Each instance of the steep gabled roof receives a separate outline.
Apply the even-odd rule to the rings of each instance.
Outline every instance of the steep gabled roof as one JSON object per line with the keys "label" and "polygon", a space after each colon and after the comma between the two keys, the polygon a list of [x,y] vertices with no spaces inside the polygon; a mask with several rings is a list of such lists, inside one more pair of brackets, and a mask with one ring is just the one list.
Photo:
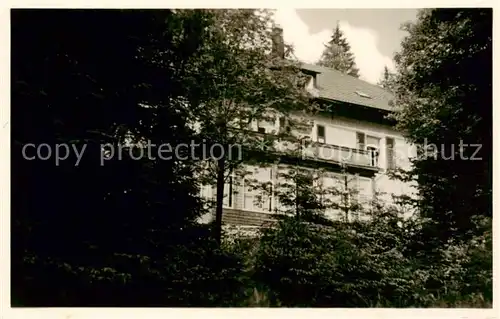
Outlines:
{"label": "steep gabled roof", "polygon": [[330,100],[345,102],[378,109],[386,111],[395,111],[390,102],[393,98],[392,94],[381,87],[369,83],[352,76],[344,74],[336,70],[311,64],[302,64],[302,68],[306,73],[316,73],[317,88],[319,91],[319,97]]}

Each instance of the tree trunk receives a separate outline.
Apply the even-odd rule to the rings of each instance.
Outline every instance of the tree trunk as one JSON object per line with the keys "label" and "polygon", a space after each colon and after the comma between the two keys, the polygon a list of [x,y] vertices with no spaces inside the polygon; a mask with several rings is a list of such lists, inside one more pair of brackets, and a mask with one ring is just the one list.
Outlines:
{"label": "tree trunk", "polygon": [[300,201],[299,195],[300,197],[299,193],[297,175],[297,171],[295,174],[295,197],[296,215],[296,219],[299,220],[300,220],[301,214],[300,208],[300,204],[299,199]]}
{"label": "tree trunk", "polygon": [[224,190],[225,168],[225,153],[218,161],[217,174],[216,197],[216,211],[215,220],[214,237],[219,246],[221,242],[222,232],[222,226],[223,204]]}
{"label": "tree trunk", "polygon": [[346,171],[344,167],[344,174],[343,172],[344,178],[344,196],[343,194],[344,200],[343,198],[344,204],[344,209],[346,222],[349,222],[349,205],[348,182],[348,177]]}

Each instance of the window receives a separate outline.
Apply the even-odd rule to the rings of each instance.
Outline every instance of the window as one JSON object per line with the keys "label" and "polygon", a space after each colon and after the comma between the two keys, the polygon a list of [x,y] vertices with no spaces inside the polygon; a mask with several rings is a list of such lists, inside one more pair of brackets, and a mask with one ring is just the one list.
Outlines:
{"label": "window", "polygon": [[279,129],[280,133],[285,133],[283,132],[290,133],[291,129],[289,124],[286,118],[284,117],[280,117],[279,120]]}
{"label": "window", "polygon": [[380,138],[371,136],[366,136],[366,143],[367,147],[366,149],[370,152],[370,156],[371,166],[378,166],[378,162],[380,143]]}
{"label": "window", "polygon": [[378,149],[380,144],[380,138],[372,136],[367,135],[366,138],[366,145],[371,147],[376,148]]}
{"label": "window", "polygon": [[310,208],[312,196],[317,195],[311,192],[314,186],[314,177],[312,176],[313,172],[308,169],[302,169],[300,168],[296,170],[294,168],[292,171],[294,176],[293,180],[288,181],[294,186],[292,190],[294,194],[294,202],[293,207],[297,206],[303,208],[301,209],[306,209]]}
{"label": "window", "polygon": [[317,194],[317,199],[318,199],[320,203],[324,203],[325,199],[325,194],[323,193],[324,189],[324,176],[320,176],[314,180],[311,186],[312,187],[319,190],[319,194]]}
{"label": "window", "polygon": [[353,199],[355,203],[357,198],[352,198],[352,195],[357,196],[356,192],[358,188],[358,179],[357,175],[336,173],[332,173],[322,180],[327,187],[327,193],[324,197],[326,200],[325,204],[330,207],[327,208],[326,215],[332,218],[345,218],[346,209],[351,214],[353,213],[350,207],[353,203]]}
{"label": "window", "polygon": [[370,97],[369,95],[365,93],[360,91],[356,91],[356,95],[357,94],[361,97],[367,98],[371,99],[371,95]]}
{"label": "window", "polygon": [[286,124],[286,120],[285,117],[280,117],[279,120],[279,125],[280,129],[283,129],[284,128]]}
{"label": "window", "polygon": [[365,133],[361,132],[357,132],[356,137],[357,135],[357,148],[363,150],[367,150],[369,155],[370,163],[371,166],[378,166],[379,148],[380,142],[380,138],[372,136],[366,135]]}
{"label": "window", "polygon": [[[325,214],[328,218],[336,219],[337,218],[344,218],[346,206],[348,207],[354,204],[358,204],[364,207],[364,205],[369,203],[373,198],[373,181],[371,178],[350,174],[346,175],[339,173],[329,173],[322,176],[320,185],[324,188],[325,193],[318,197],[326,207]],[[361,217],[357,214],[357,210],[353,210],[349,208],[349,216],[356,218]]]}
{"label": "window", "polygon": [[240,121],[240,126],[242,129],[249,130],[253,130],[253,125],[252,121],[248,122],[242,121]]}
{"label": "window", "polygon": [[210,199],[214,199],[214,193],[215,195],[214,188],[210,185],[202,185],[200,191],[200,196],[205,199],[210,200]]}
{"label": "window", "polygon": [[325,131],[325,127],[322,125],[317,125],[317,141],[321,143],[326,143]]}
{"label": "window", "polygon": [[[230,175],[227,182],[224,184],[224,188],[223,207],[228,208],[233,208],[233,203],[234,203],[233,199],[234,189],[233,185],[234,177],[233,175]],[[216,189],[216,185],[202,185],[200,191],[200,196],[206,200],[212,201],[216,201],[217,190]]]}
{"label": "window", "polygon": [[258,132],[261,133],[265,134],[266,133],[266,129],[262,127],[258,127]]}
{"label": "window", "polygon": [[243,209],[251,211],[272,212],[273,208],[273,200],[272,189],[270,193],[262,190],[261,185],[267,182],[272,182],[272,169],[268,168],[258,168],[256,172],[253,173],[253,176],[244,179],[243,186]]}
{"label": "window", "polygon": [[395,162],[394,145],[395,143],[393,138],[387,137],[386,138],[386,147],[387,169],[395,169],[396,167]]}
{"label": "window", "polygon": [[376,166],[378,165],[378,151],[376,148],[372,147],[367,147],[367,149],[369,152],[370,161],[370,165],[375,167]]}
{"label": "window", "polygon": [[357,184],[358,190],[358,201],[362,203],[369,201],[373,198],[373,180],[369,178],[359,176],[358,179],[358,186]]}
{"label": "window", "polygon": [[224,188],[223,207],[231,208],[232,206],[232,184],[231,186],[232,181],[230,177],[230,179],[226,184],[225,182]]}

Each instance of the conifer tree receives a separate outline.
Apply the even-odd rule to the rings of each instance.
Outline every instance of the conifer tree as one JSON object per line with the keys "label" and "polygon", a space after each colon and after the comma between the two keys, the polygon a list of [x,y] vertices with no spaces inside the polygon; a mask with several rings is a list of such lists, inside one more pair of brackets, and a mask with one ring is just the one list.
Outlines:
{"label": "conifer tree", "polygon": [[378,85],[390,91],[393,89],[394,85],[394,75],[389,69],[386,64],[386,66],[384,66],[384,70],[381,78],[378,83]]}
{"label": "conifer tree", "polygon": [[355,61],[355,57],[348,42],[338,24],[337,25],[329,41],[326,45],[321,57],[317,64],[321,66],[332,68],[344,73],[355,77],[359,77],[359,70],[356,65]]}

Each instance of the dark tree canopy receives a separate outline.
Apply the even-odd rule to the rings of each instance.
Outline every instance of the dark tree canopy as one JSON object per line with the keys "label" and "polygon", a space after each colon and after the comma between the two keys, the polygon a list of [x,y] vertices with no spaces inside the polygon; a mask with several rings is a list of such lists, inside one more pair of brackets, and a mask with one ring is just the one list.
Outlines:
{"label": "dark tree canopy", "polygon": [[437,223],[435,235],[444,240],[466,235],[473,230],[473,216],[492,216],[492,25],[492,9],[427,9],[421,11],[416,22],[406,24],[403,29],[410,33],[402,42],[402,50],[396,55],[397,71],[396,104],[403,109],[397,116],[399,128],[406,133],[410,141],[419,145],[431,145],[427,156],[420,156],[415,162],[414,168],[407,177],[418,181],[420,196],[419,207],[423,215],[431,218]]}
{"label": "dark tree canopy", "polygon": [[[201,212],[198,197],[198,190],[190,161],[151,160],[146,156],[134,161],[127,147],[118,158],[118,145],[124,144],[127,133],[133,140],[146,139],[157,145],[164,143],[174,145],[188,141],[190,135],[179,99],[189,88],[181,83],[184,63],[195,55],[202,42],[203,29],[210,21],[204,11],[138,10],[12,10],[12,236],[13,302],[46,304],[57,299],[60,304],[108,304],[115,300],[125,301],[129,292],[117,290],[116,282],[129,281],[132,288],[141,275],[140,260],[154,259],[156,269],[160,268],[170,247],[188,240],[179,230],[188,227]],[[69,144],[70,156],[56,165],[54,157],[46,160],[23,158],[23,147],[28,143],[49,145],[54,150],[57,144]],[[150,277],[140,280],[152,283],[146,292],[137,287],[129,302],[139,304],[169,300],[160,287],[164,281],[150,271]],[[109,143],[116,148],[112,158],[101,163],[102,145]],[[28,157],[36,156],[35,146],[25,149]],[[80,152],[85,148],[78,166],[74,148]],[[140,154],[137,147],[133,152],[138,159]],[[107,287],[106,282],[116,283]]]}

